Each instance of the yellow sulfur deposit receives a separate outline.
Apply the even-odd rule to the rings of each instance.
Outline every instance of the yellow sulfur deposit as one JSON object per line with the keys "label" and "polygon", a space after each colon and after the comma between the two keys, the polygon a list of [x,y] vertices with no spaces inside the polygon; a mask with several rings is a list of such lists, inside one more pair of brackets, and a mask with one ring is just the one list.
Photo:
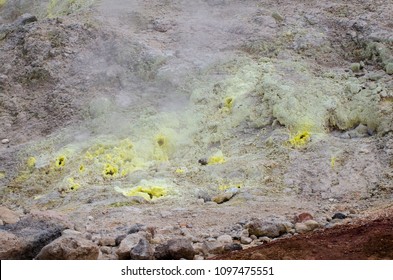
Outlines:
{"label": "yellow sulfur deposit", "polygon": [[228,97],[226,98],[225,98],[222,110],[224,112],[231,113],[232,111],[234,100],[234,98],[232,97]]}
{"label": "yellow sulfur deposit", "polygon": [[162,161],[168,161],[169,159],[169,155],[168,157],[170,147],[168,138],[162,134],[158,134],[155,138],[155,142],[153,156],[155,160]]}
{"label": "yellow sulfur deposit", "polygon": [[29,169],[31,169],[35,168],[36,164],[36,158],[34,157],[30,157],[26,160],[28,161],[26,162]]}
{"label": "yellow sulfur deposit", "polygon": [[299,131],[288,140],[291,146],[295,147],[296,148],[301,147],[305,145],[310,141],[311,137],[311,133],[309,131],[303,130],[305,131]]}
{"label": "yellow sulfur deposit", "polygon": [[120,176],[124,177],[130,173],[141,168],[143,166],[135,158],[134,146],[130,139],[126,138],[116,143],[111,142],[109,143],[101,143],[91,146],[85,153],[83,162],[79,166],[79,173],[88,172],[94,172],[94,170],[102,170],[101,174],[105,178],[114,178]]}
{"label": "yellow sulfur deposit", "polygon": [[208,164],[211,165],[217,164],[221,164],[225,163],[226,160],[225,159],[222,153],[222,151],[218,151],[217,153],[212,156],[208,159]]}
{"label": "yellow sulfur deposit", "polygon": [[67,192],[72,191],[76,191],[80,188],[80,184],[74,181],[76,180],[73,178],[68,178],[68,188]]}
{"label": "yellow sulfur deposit", "polygon": [[233,185],[221,185],[217,188],[221,191],[224,191],[228,189],[237,188],[239,189],[243,186],[240,184],[237,184]]}
{"label": "yellow sulfur deposit", "polygon": [[139,186],[127,191],[126,191],[122,193],[126,196],[138,196],[142,197],[147,200],[149,200],[161,197],[167,194],[167,192],[165,188],[158,186]]}
{"label": "yellow sulfur deposit", "polygon": [[336,158],[337,157],[333,156],[332,155],[330,163],[332,168],[336,167],[335,166],[336,160]]}
{"label": "yellow sulfur deposit", "polygon": [[176,169],[175,173],[179,174],[183,174],[185,172],[184,169],[180,168]]}
{"label": "yellow sulfur deposit", "polygon": [[65,166],[66,161],[66,157],[64,155],[61,155],[56,159],[55,163],[55,167],[59,169]]}
{"label": "yellow sulfur deposit", "polygon": [[117,167],[110,164],[106,164],[106,165],[103,171],[103,176],[106,178],[116,177],[118,174],[118,169]]}

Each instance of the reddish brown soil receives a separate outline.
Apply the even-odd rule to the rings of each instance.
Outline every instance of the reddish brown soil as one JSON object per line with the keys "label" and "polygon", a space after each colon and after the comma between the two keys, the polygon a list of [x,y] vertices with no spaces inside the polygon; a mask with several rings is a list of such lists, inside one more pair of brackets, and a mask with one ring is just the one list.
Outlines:
{"label": "reddish brown soil", "polygon": [[348,259],[352,260],[383,259],[393,259],[393,214],[391,214],[369,221],[363,221],[353,225],[342,225],[332,228],[307,234],[299,235],[292,238],[278,240],[252,248],[235,252],[217,257],[217,259],[246,260],[273,259],[272,260],[290,259],[309,260],[313,259],[320,260],[329,260]]}

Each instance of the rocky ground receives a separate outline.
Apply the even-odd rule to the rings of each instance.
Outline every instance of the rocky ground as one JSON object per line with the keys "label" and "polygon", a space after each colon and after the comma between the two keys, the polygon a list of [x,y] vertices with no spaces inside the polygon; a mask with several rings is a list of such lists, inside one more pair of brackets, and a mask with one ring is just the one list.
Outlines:
{"label": "rocky ground", "polygon": [[393,25],[391,14],[393,4],[386,1],[282,1],[180,0],[124,1],[21,1],[0,1],[0,140],[0,221],[0,259],[197,259],[223,258],[244,259],[392,259],[393,125]]}

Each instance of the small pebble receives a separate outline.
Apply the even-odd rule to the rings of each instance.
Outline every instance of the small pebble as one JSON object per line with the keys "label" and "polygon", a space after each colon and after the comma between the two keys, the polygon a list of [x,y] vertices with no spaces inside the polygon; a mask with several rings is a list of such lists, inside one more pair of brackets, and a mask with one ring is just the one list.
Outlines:
{"label": "small pebble", "polygon": [[2,139],[1,143],[3,144],[7,144],[11,141],[8,139]]}

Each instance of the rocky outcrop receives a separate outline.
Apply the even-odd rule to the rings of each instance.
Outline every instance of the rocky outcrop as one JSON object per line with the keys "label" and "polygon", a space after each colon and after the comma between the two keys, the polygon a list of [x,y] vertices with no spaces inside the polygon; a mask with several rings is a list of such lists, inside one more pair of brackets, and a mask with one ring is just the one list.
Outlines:
{"label": "rocky outcrop", "polygon": [[96,260],[99,255],[99,250],[98,246],[91,241],[78,236],[64,236],[57,239],[44,247],[36,257],[35,259],[40,260]]}
{"label": "rocky outcrop", "polygon": [[53,212],[47,212],[34,212],[25,216],[21,220],[14,224],[7,224],[3,226],[0,226],[0,234],[3,241],[5,241],[0,243],[5,245],[1,255],[1,259],[33,259],[40,251],[44,246],[61,236],[63,230],[72,227],[72,223]]}

